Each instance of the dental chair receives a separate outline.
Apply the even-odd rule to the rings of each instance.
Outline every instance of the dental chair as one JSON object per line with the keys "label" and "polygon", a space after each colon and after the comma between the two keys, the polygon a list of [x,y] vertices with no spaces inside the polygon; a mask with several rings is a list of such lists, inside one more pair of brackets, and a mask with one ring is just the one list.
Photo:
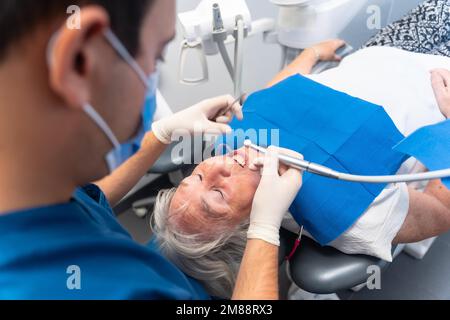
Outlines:
{"label": "dental chair", "polygon": [[[351,255],[345,254],[331,247],[323,247],[304,235],[300,245],[291,259],[288,264],[288,275],[294,284],[301,289],[310,293],[324,295],[334,294],[344,290],[354,289],[355,292],[364,287],[370,275],[368,268],[372,266],[378,266],[382,271],[386,269],[390,263],[373,257],[362,255]],[[287,257],[294,245],[298,235],[281,228],[280,234],[281,244],[279,258],[280,265],[285,262]],[[401,246],[397,246],[394,250],[394,256],[398,255],[401,251]]]}

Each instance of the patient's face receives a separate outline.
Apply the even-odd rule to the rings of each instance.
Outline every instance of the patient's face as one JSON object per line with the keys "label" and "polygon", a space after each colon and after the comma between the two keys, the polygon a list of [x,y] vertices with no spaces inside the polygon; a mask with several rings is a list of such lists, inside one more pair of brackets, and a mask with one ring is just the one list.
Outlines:
{"label": "patient's face", "polygon": [[190,234],[197,234],[208,235],[208,231],[212,236],[220,228],[231,228],[249,218],[253,200],[255,194],[261,178],[260,171],[249,167],[253,160],[259,156],[258,152],[246,148],[242,148],[230,154],[209,159],[197,166],[192,175],[183,180],[172,201],[169,212],[169,218],[180,231]]}

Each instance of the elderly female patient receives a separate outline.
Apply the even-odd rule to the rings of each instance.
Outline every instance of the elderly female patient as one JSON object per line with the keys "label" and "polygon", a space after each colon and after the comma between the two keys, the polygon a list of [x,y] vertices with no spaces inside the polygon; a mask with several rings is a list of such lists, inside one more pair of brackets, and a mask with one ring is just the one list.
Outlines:
{"label": "elderly female patient", "polygon": [[[255,151],[240,149],[227,155],[209,159],[200,164],[191,175],[184,180],[178,188],[160,193],[154,213],[152,224],[157,240],[163,253],[189,275],[201,281],[212,295],[227,298],[231,295],[245,247],[251,205],[261,177],[258,162],[254,163],[260,156]],[[317,61],[337,59],[335,52],[344,42],[337,40],[325,42],[305,51],[270,84],[272,85],[296,73],[300,73],[321,84],[382,106],[403,135],[408,135],[420,127],[439,122],[450,116],[450,97],[448,87],[450,80],[450,63],[448,44],[438,43],[422,47],[417,36],[417,51],[409,35],[407,42],[390,42],[385,39],[402,39],[401,35],[393,38],[392,33],[406,32],[395,26],[402,25],[402,20],[382,31],[363,49],[344,59],[340,66],[319,75],[308,75]],[[396,184],[388,185],[353,225],[329,245],[349,254],[367,254],[391,261],[391,244],[416,242],[441,234],[450,229],[450,193],[439,180],[420,184]],[[399,173],[414,173],[427,170],[417,161],[411,158],[401,166]],[[411,14],[418,14],[424,9],[442,11],[435,5],[448,6],[447,2],[427,1]],[[298,232],[299,227],[287,212],[284,226],[294,232]],[[421,22],[430,30],[430,21],[425,19]],[[442,41],[449,38],[446,34]],[[405,17],[405,21],[413,21]],[[286,170],[281,166],[280,171]],[[413,29],[418,30],[420,25]]]}

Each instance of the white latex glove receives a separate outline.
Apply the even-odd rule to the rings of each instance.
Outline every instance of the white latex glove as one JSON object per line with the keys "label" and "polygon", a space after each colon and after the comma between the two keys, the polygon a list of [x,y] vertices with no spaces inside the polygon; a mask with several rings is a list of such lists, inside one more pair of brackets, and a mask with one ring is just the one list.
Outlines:
{"label": "white latex glove", "polygon": [[280,153],[304,159],[301,155],[290,150],[270,147],[268,152],[264,159],[257,159],[252,165],[257,167],[263,165],[261,181],[254,198],[250,220],[250,225],[248,233],[248,239],[260,239],[276,246],[280,246],[279,233],[282,221],[284,217],[299,191],[302,185],[302,171],[291,168],[280,169],[279,159],[276,155]]}
{"label": "white latex glove", "polygon": [[242,107],[238,102],[232,105],[235,100],[232,96],[226,95],[202,101],[202,102],[178,113],[153,123],[152,130],[158,140],[165,144],[170,144],[174,133],[178,131],[182,134],[191,133],[211,133],[222,134],[231,132],[231,127],[228,125],[232,120],[235,115],[239,120],[243,119]]}

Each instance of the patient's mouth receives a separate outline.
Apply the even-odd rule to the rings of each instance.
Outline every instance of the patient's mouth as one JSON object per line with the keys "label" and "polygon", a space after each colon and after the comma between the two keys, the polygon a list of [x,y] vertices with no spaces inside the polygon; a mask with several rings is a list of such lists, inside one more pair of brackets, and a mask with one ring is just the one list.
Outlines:
{"label": "patient's mouth", "polygon": [[243,168],[247,165],[248,161],[248,156],[245,151],[241,150],[237,150],[233,152],[232,155],[233,160]]}

